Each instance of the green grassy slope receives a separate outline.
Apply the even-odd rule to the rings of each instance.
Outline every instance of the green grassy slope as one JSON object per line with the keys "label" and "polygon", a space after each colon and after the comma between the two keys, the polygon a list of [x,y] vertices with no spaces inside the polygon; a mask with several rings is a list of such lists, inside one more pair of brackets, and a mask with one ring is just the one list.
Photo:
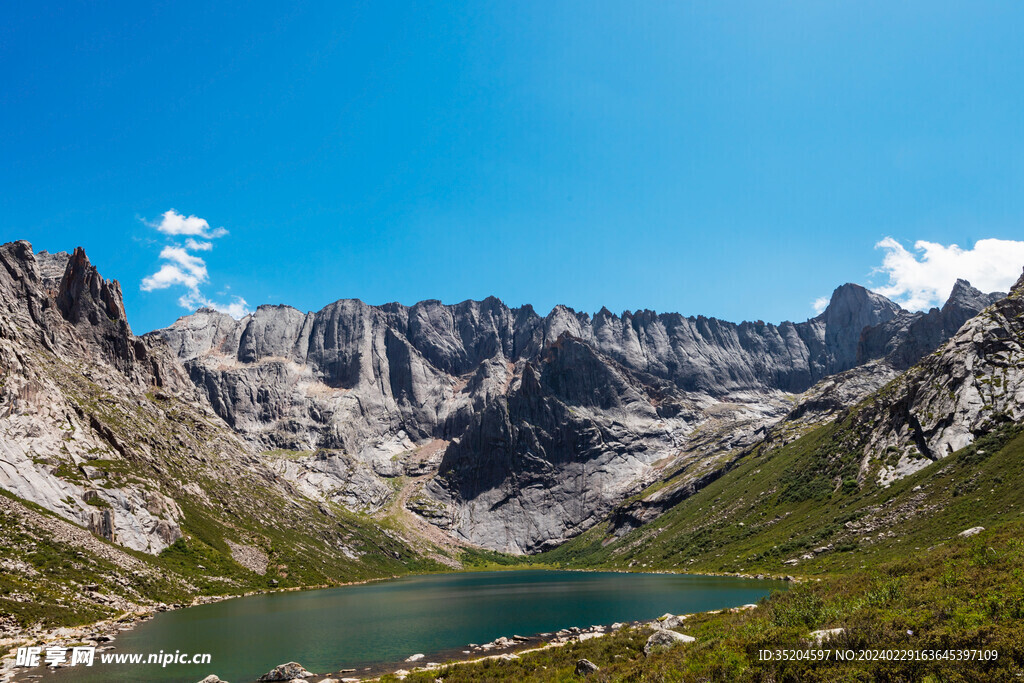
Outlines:
{"label": "green grassy slope", "polygon": [[[359,556],[353,558],[334,552],[324,540],[296,528],[257,529],[266,544],[270,565],[264,575],[236,563],[222,533],[223,522],[201,510],[187,509],[183,530],[187,535],[156,556],[119,547],[40,507],[0,489],[0,556],[4,572],[0,570],[0,627],[13,633],[29,627],[75,626],[118,615],[135,604],[164,603],[189,603],[197,598],[299,586],[328,585],[415,572],[441,571],[441,566],[414,553],[401,540],[391,537],[386,530],[335,505],[330,512],[332,522]],[[246,524],[232,526],[233,535]]]}
{"label": "green grassy slope", "polygon": [[[523,655],[518,659],[449,666],[408,676],[406,683],[481,681],[579,681],[574,671],[577,660],[585,657],[600,667],[587,681],[724,681],[912,681],[917,682],[1018,680],[1024,673],[1024,527],[1022,522],[1010,522],[971,538],[957,538],[935,548],[882,562],[869,569],[857,569],[775,593],[753,610],[692,616],[678,630],[698,640],[645,657],[642,650],[650,631],[645,628],[625,630],[606,637]],[[763,661],[758,652],[779,649],[938,652],[941,657],[928,661],[873,659],[836,661],[833,653],[828,661]],[[821,647],[808,637],[811,630],[840,628],[845,630]],[[996,651],[996,659],[968,661],[957,660],[963,650]]]}
{"label": "green grassy slope", "polygon": [[539,562],[568,567],[602,567],[639,570],[703,571],[808,575],[847,571],[945,543],[970,526],[989,526],[1020,518],[1024,511],[1024,435],[1021,425],[1006,424],[964,449],[884,488],[869,477],[861,483],[856,482],[858,442],[855,412],[841,421],[824,426],[785,446],[770,450],[755,447],[729,472],[650,523],[618,538],[608,535],[608,524],[599,525],[563,546],[535,558]]}

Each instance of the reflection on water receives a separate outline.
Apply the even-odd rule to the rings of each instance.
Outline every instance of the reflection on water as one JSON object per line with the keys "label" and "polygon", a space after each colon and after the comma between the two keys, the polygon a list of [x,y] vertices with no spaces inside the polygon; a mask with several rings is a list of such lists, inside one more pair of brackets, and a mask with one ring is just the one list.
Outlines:
{"label": "reflection on water", "polygon": [[232,683],[252,681],[281,662],[297,661],[313,672],[328,672],[402,660],[413,653],[437,653],[514,634],[529,635],[569,627],[647,619],[667,612],[688,613],[754,602],[781,586],[779,582],[703,576],[547,571],[513,571],[422,576],[341,588],[253,596],[161,614],[119,637],[114,652],[211,652],[212,665],[133,666],[97,665],[88,670],[76,667],[45,676],[45,680],[60,683],[90,683],[104,681],[196,681],[213,672]]}

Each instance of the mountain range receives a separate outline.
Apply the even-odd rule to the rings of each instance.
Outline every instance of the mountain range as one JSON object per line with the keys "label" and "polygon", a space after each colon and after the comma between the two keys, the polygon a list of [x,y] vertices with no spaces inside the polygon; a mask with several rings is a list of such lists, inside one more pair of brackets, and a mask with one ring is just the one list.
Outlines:
{"label": "mountain range", "polygon": [[[123,607],[278,586],[325,584],[410,571],[458,567],[488,553],[591,557],[611,564],[636,561],[673,519],[689,525],[671,538],[688,538],[717,516],[689,509],[708,487],[742,486],[796,502],[825,500],[832,492],[884,490],[1022,417],[1024,386],[1020,377],[1024,279],[1009,293],[983,293],[958,280],[943,307],[916,313],[854,283],[839,286],[822,314],[801,323],[732,322],[653,311],[580,313],[560,305],[543,317],[530,307],[510,308],[495,298],[449,305],[430,300],[409,306],[341,300],[308,314],[287,306],[263,306],[239,320],[206,308],[141,337],[131,333],[119,284],[100,275],[80,247],[72,253],[35,253],[26,241],[0,245],[0,547],[7,576],[0,587],[4,631],[94,619]],[[757,463],[774,455],[782,465],[771,480]],[[827,448],[806,446],[830,429]],[[691,547],[694,562],[716,544]]]}

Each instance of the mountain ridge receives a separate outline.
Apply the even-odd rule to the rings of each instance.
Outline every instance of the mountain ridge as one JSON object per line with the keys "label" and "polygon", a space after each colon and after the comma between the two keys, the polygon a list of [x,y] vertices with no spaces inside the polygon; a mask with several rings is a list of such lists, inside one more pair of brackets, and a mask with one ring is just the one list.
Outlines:
{"label": "mountain ridge", "polygon": [[[291,486],[355,510],[378,513],[390,505],[394,483],[411,479],[402,495],[414,512],[459,540],[499,550],[528,553],[555,547],[590,527],[668,469],[699,464],[704,482],[728,451],[754,442],[792,409],[795,396],[832,377],[834,404],[803,411],[806,423],[824,420],[837,406],[863,396],[907,361],[929,352],[968,316],[994,299],[959,281],[944,308],[914,314],[852,282],[836,288],[824,312],[802,323],[727,322],[713,318],[640,310],[614,315],[605,306],[593,316],[558,305],[542,318],[529,305],[511,309],[495,297],[446,305],[431,299],[409,306],[394,303],[378,306],[344,298],[307,314],[287,305],[265,305],[239,320],[207,308],[180,319],[170,327],[137,337],[130,332],[118,282],[102,278],[80,247],[70,253],[33,255],[41,307],[52,305],[90,355],[103,358],[137,387],[165,387],[218,416],[258,453],[295,453],[266,461]],[[20,260],[30,259],[31,245],[15,242]]]}
{"label": "mountain ridge", "polygon": [[[527,553],[554,546],[582,531],[657,475],[663,465],[686,451],[691,433],[712,422],[723,438],[740,444],[788,412],[790,397],[833,375],[894,354],[923,354],[942,338],[948,325],[940,324],[937,339],[917,344],[913,324],[928,314],[906,312],[884,297],[852,283],[837,288],[824,312],[802,323],[727,322],[714,318],[639,310],[618,316],[603,308],[594,316],[557,305],[543,318],[530,305],[511,309],[495,297],[446,305],[431,299],[410,306],[394,303],[375,306],[344,298],[307,314],[287,305],[267,305],[238,320],[206,308],[145,336],[164,340],[223,419],[258,448],[328,453],[327,458],[385,480],[411,472],[435,474],[413,497],[423,515],[457,537],[498,550]],[[416,454],[426,443],[443,442],[425,461]],[[291,472],[294,477],[320,476],[321,465],[299,459],[298,466],[315,466],[316,473]],[[963,296],[956,309],[981,305],[982,300]],[[573,360],[553,366],[560,353],[572,353]],[[590,491],[586,505],[574,501],[583,490]],[[351,493],[351,482],[341,481],[339,487]]]}

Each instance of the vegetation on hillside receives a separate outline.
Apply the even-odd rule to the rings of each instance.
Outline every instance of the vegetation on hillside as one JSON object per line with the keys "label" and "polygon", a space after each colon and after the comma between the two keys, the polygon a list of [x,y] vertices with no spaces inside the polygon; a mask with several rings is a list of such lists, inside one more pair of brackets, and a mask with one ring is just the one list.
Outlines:
{"label": "vegetation on hillside", "polygon": [[[683,682],[688,681],[974,681],[1017,680],[1024,672],[1024,523],[1012,522],[970,538],[958,538],[928,551],[891,559],[874,566],[795,585],[791,590],[773,593],[754,610],[693,615],[677,630],[697,638],[696,642],[644,656],[643,647],[651,632],[648,628],[626,629],[608,636],[524,654],[516,659],[494,659],[414,673],[404,680],[408,683],[503,681],[574,681],[576,661],[585,657],[601,669],[585,678],[589,681]],[[761,650],[830,651],[826,661],[784,661],[762,657]],[[844,629],[821,646],[808,635],[817,629]],[[936,652],[938,659],[907,659],[906,652]],[[989,654],[970,661],[959,660],[962,650]],[[892,651],[880,658],[857,658],[864,651]],[[838,661],[835,651],[853,651],[852,661]]]}
{"label": "vegetation on hillside", "polygon": [[855,414],[843,420],[817,429],[785,446],[753,449],[726,474],[647,525],[617,538],[608,534],[608,524],[599,525],[557,549],[536,557],[535,561],[561,567],[600,567],[621,569],[821,575],[856,569],[942,545],[966,528],[1022,519],[1024,502],[1024,428],[1008,422],[967,447],[883,488],[870,477],[857,482]]}

